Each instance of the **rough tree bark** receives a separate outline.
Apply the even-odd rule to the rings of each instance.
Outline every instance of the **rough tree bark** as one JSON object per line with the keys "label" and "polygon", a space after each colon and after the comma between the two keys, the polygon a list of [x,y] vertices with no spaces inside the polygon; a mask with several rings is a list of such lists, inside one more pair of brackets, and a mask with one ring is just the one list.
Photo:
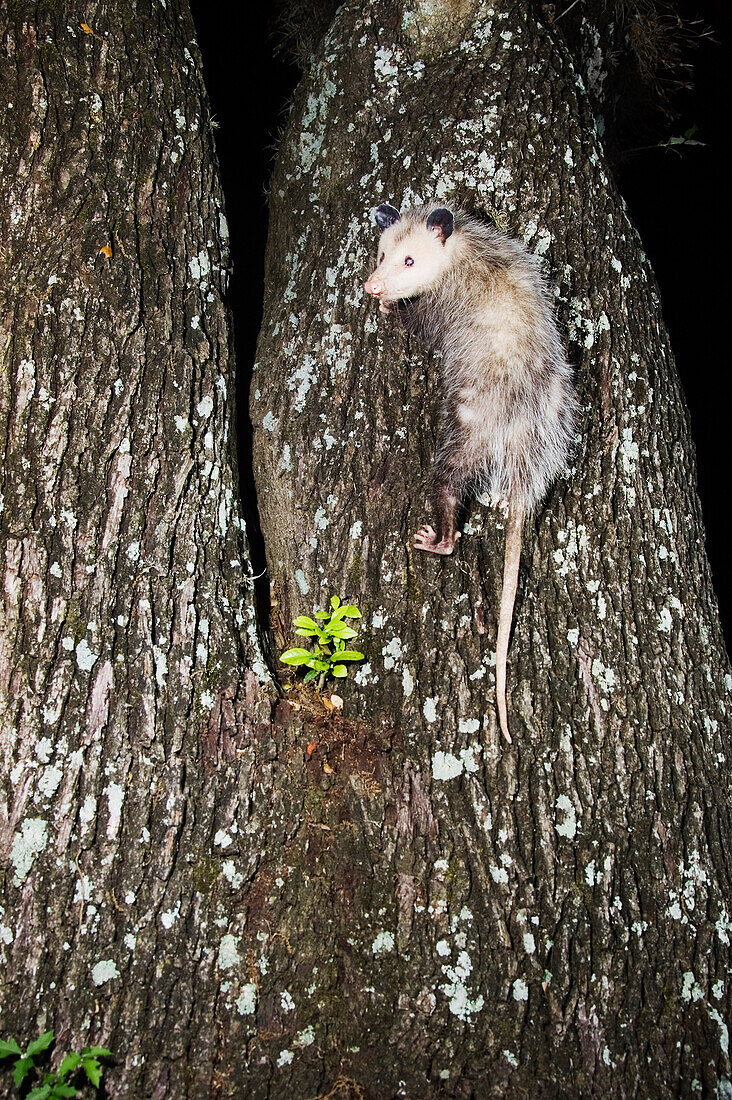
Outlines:
{"label": "rough tree bark", "polygon": [[2,765],[2,1027],[26,1040],[45,1027],[55,1028],[58,1047],[102,1041],[116,1052],[109,1095],[197,1097],[211,1093],[224,1025],[221,984],[233,957],[227,928],[231,893],[253,869],[234,855],[229,831],[235,816],[241,831],[266,792],[267,778],[251,771],[261,673],[240,520],[231,433],[233,366],[225,292],[229,260],[226,227],[192,22],[185,4],[86,3],[82,20],[63,6],[15,3],[2,34],[2,221],[0,445],[2,452],[2,624],[0,658]]}
{"label": "rough tree bark", "polygon": [[[331,1027],[355,1047],[348,1072],[378,1096],[677,1095],[728,1089],[727,978],[729,959],[729,763],[725,753],[725,701],[730,682],[705,555],[688,425],[651,271],[606,167],[590,101],[559,36],[525,3],[449,6],[379,3],[342,5],[297,96],[273,180],[266,302],[252,401],[260,512],[282,626],[336,592],[366,611],[360,642],[370,661],[344,692],[353,727],[328,757],[352,775],[351,791],[324,799],[330,831],[312,836],[313,873],[292,872],[290,929],[306,928],[310,910],[326,959],[341,956],[340,1009],[314,985]],[[439,412],[439,364],[362,296],[375,242],[371,211],[381,200],[404,206],[432,200],[479,207],[545,257],[577,374],[583,413],[574,463],[527,531],[509,670],[509,708],[515,745],[507,750],[496,730],[493,666],[503,532],[500,514],[476,505],[455,559],[433,560],[410,550],[411,535],[425,518],[425,489]],[[371,754],[358,759],[356,728]]]}
{"label": "rough tree bark", "polygon": [[[651,274],[605,169],[591,114],[564,48],[523,4],[453,6],[449,23],[430,5],[344,4],[296,100],[273,183],[266,311],[253,390],[260,504],[281,629],[335,591],[361,602],[368,666],[343,688],[347,716],[333,719],[313,699],[298,710],[275,700],[258,649],[236,491],[231,430],[232,361],[225,304],[226,234],[192,24],[184,5],[88,3],[82,29],[70,16],[20,0],[3,35],[2,261],[2,639],[2,1028],[24,1039],[53,1026],[60,1046],[101,1041],[115,1052],[108,1094],[134,1097],[671,1096],[730,1090],[725,1009],[729,1004],[729,764],[724,755],[726,664],[704,553],[689,434]],[[444,196],[478,203],[547,257],[586,408],[574,465],[528,531],[509,671],[513,748],[499,743],[492,696],[492,661],[502,538],[498,516],[476,505],[454,561],[414,560],[408,537],[420,519],[439,405],[439,366],[363,302],[372,203]]]}

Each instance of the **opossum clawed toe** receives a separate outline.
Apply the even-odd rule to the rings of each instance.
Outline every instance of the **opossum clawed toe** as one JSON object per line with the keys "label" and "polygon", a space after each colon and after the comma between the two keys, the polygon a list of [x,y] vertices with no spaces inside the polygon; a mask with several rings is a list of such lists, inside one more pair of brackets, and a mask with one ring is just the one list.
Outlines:
{"label": "opossum clawed toe", "polygon": [[574,428],[576,405],[571,373],[553,315],[550,297],[536,258],[521,244],[469,215],[442,207],[400,211],[383,203],[374,215],[381,231],[377,266],[364,288],[378,300],[381,313],[398,303],[396,313],[407,329],[442,354],[443,396],[441,439],[436,460],[432,503],[437,531],[425,524],[414,538],[414,548],[438,554],[451,555],[456,542],[455,519],[469,492],[482,491],[502,500],[507,527],[503,585],[496,653],[496,694],[500,728],[509,742],[505,687],[507,655],[520,558],[523,517],[537,506],[566,462]]}
{"label": "opossum clawed toe", "polygon": [[414,548],[442,555],[449,555],[453,552],[457,538],[460,538],[460,532],[453,532],[451,536],[439,539],[434,529],[431,525],[423,525],[414,537]]}

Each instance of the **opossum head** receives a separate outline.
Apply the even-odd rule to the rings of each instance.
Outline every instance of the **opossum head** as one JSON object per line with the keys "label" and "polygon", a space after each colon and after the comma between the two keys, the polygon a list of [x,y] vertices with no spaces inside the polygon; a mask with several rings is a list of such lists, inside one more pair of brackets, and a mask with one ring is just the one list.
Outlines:
{"label": "opossum head", "polygon": [[452,261],[454,220],[452,212],[444,208],[437,208],[427,216],[420,212],[406,212],[403,217],[393,206],[382,204],[376,209],[375,220],[382,231],[378,248],[378,266],[364,285],[366,292],[379,299],[382,309],[389,302],[414,297],[424,293],[436,285]]}

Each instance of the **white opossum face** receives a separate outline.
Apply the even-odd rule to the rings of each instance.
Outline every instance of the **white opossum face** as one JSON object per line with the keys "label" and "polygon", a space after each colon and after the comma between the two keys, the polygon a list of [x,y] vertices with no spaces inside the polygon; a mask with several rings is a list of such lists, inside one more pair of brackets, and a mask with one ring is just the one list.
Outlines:
{"label": "white opossum face", "polygon": [[409,216],[402,217],[394,207],[384,204],[377,208],[376,221],[382,230],[379,243],[378,266],[364,285],[366,292],[380,300],[380,309],[385,312],[389,302],[414,297],[425,292],[437,282],[451,261],[451,249],[448,243],[454,228],[454,218],[449,210],[442,208],[436,209],[424,220]]}

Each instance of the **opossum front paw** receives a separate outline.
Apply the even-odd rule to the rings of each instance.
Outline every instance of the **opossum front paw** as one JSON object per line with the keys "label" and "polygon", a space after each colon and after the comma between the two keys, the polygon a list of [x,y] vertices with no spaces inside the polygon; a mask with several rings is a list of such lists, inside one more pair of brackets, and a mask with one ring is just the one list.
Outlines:
{"label": "opossum front paw", "polygon": [[414,548],[442,555],[448,555],[452,554],[455,545],[456,539],[460,537],[460,532],[454,532],[451,537],[438,540],[436,533],[431,525],[423,525],[414,538]]}
{"label": "opossum front paw", "polygon": [[380,300],[379,305],[379,312],[386,314],[391,312],[391,305],[389,302],[385,302]]}
{"label": "opossum front paw", "polygon": [[505,497],[498,494],[491,494],[491,505],[499,511],[500,511],[504,518],[508,517],[510,509],[510,501]]}

